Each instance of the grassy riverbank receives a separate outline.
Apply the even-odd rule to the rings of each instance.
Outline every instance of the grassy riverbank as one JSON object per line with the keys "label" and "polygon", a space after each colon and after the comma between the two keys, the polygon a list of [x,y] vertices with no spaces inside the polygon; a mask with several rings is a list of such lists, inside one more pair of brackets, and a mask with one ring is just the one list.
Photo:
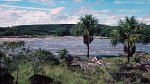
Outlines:
{"label": "grassy riverbank", "polygon": [[[73,70],[69,69],[68,68],[65,64],[57,65],[58,66],[54,65],[44,64],[46,65],[42,65],[42,67],[44,71],[44,75],[45,75],[52,78],[56,81],[60,81],[63,84],[104,84],[107,82],[103,80],[105,79],[108,80],[112,79],[109,77],[111,77],[105,69],[106,67],[99,66],[98,68],[101,70],[96,71],[92,72],[94,71],[83,72],[82,70],[75,69],[77,70],[71,71]],[[29,82],[29,77],[33,75],[34,74],[32,70],[32,65],[29,63],[25,63],[27,64],[22,64],[18,67],[20,67],[19,80],[19,84],[28,84]],[[11,74],[15,77],[16,72],[14,72]],[[41,74],[40,72],[39,74]]]}
{"label": "grassy riverbank", "polygon": [[[116,72],[119,67],[118,68],[117,64],[126,62],[126,60],[125,56],[121,56],[123,57],[116,57],[102,58],[104,64],[105,63],[111,63],[111,65],[105,66],[97,66],[94,70],[84,71],[78,68],[68,68],[66,63],[67,62],[63,61],[58,65],[52,65],[48,63],[44,64],[42,64],[39,66],[43,69],[37,73],[42,74],[43,74],[54,79],[54,80],[58,82],[58,81],[62,83],[63,84],[109,84],[107,83],[116,84],[123,84],[127,81],[119,81],[115,80],[111,74],[109,73],[113,73]],[[29,82],[29,77],[33,75],[34,74],[32,64],[31,62],[27,62],[25,63],[21,63],[19,66],[20,71],[19,74],[19,84],[28,84]],[[143,56],[142,59],[143,60],[150,57],[150,55],[148,54],[147,54]],[[11,74],[15,77],[16,71],[15,71]],[[144,72],[146,73],[142,73],[143,74],[150,73],[148,72]],[[139,71],[136,71],[136,73],[140,73]],[[134,64],[135,62],[133,61],[132,63]]]}

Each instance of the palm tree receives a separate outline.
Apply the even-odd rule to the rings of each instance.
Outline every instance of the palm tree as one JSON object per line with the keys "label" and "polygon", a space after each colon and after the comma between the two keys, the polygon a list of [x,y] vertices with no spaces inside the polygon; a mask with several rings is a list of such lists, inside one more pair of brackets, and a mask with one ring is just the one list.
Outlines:
{"label": "palm tree", "polygon": [[82,35],[83,36],[83,40],[84,44],[86,44],[88,50],[87,51],[87,56],[89,59],[89,45],[93,40],[94,39],[93,36],[95,34],[98,23],[98,19],[97,19],[91,15],[85,15],[85,16],[80,18],[80,20],[77,24],[76,26],[77,28],[75,32],[77,35]]}
{"label": "palm tree", "polygon": [[138,22],[134,16],[130,17],[126,17],[124,20],[120,20],[118,26],[119,27],[115,30],[113,30],[111,35],[112,35],[111,43],[115,46],[119,43],[123,44],[124,46],[124,52],[127,53],[128,57],[128,59],[127,59],[130,64],[130,57],[132,57],[136,50],[136,48],[135,43],[141,41],[139,40],[143,37],[142,32],[142,28],[143,30],[142,24]]}

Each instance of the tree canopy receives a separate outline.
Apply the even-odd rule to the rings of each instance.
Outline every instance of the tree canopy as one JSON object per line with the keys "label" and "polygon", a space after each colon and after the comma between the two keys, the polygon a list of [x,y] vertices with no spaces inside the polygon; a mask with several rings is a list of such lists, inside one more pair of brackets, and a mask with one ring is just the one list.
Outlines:
{"label": "tree canopy", "polygon": [[130,62],[130,58],[135,52],[136,48],[135,43],[140,42],[143,38],[144,37],[143,34],[143,24],[137,21],[135,17],[133,16],[131,17],[125,17],[125,18],[124,20],[120,20],[118,24],[118,28],[114,30],[113,30],[111,35],[112,35],[111,43],[115,46],[119,43],[123,44],[124,46],[124,52],[128,54],[128,62]]}

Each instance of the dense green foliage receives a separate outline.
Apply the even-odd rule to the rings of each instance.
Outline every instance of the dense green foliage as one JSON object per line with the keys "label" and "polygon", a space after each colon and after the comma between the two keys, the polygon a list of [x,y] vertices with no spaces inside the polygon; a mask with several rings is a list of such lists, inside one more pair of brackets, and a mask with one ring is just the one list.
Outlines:
{"label": "dense green foliage", "polygon": [[59,55],[60,60],[61,59],[64,59],[68,56],[66,56],[68,53],[69,52],[65,49],[60,50],[58,51]]}
{"label": "dense green foliage", "polygon": [[0,28],[1,29],[0,31],[0,35],[3,36],[16,36],[31,35],[56,35],[60,36],[59,35],[61,36],[66,35],[70,35],[70,30],[73,26],[73,24],[58,24],[60,25],[54,24],[50,24],[52,25],[25,25],[17,26],[2,28]]}
{"label": "dense green foliage", "polygon": [[[23,25],[19,26],[7,27],[0,27],[0,36],[17,36],[32,35],[47,35],[62,36],[75,35],[74,32],[74,30],[76,30],[75,24],[52,24],[54,25],[50,24],[52,25]],[[111,26],[99,24],[97,28],[96,35],[100,35],[106,37],[104,36],[109,36],[109,32],[116,26]]]}
{"label": "dense green foliage", "polygon": [[112,36],[111,43],[116,46],[119,42],[120,43],[124,45],[124,52],[128,54],[128,62],[130,62],[130,57],[132,57],[136,50],[136,45],[134,44],[142,40],[143,36],[142,31],[143,33],[143,25],[139,22],[138,22],[134,16],[131,17],[127,17],[123,20],[120,20],[118,26],[118,28],[112,31]]}
{"label": "dense green foliage", "polygon": [[143,31],[144,37],[144,41],[143,39],[144,43],[149,43],[150,41],[150,25],[145,25]]}

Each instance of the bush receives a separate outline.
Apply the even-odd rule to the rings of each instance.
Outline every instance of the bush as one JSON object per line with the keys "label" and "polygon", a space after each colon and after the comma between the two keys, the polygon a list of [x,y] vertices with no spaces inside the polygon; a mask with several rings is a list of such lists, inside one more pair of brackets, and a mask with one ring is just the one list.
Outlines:
{"label": "bush", "polygon": [[140,56],[133,56],[131,60],[131,61],[136,63],[140,63],[142,60]]}
{"label": "bush", "polygon": [[11,57],[9,56],[4,56],[6,57],[2,57],[1,62],[2,62],[2,66],[1,67],[5,68],[8,72],[12,72],[12,71],[16,70],[16,67],[13,63],[13,61]]}
{"label": "bush", "polygon": [[69,52],[65,49],[61,49],[63,50],[58,51],[60,58],[61,59],[67,58],[66,57],[68,53]]}
{"label": "bush", "polygon": [[14,49],[23,47],[25,44],[25,42],[23,41],[16,41],[18,42],[12,41],[13,42],[9,41],[3,41],[3,45],[9,49]]}
{"label": "bush", "polygon": [[54,62],[55,63],[59,62],[57,58],[56,59],[55,54],[54,56],[51,52],[40,49],[36,50],[36,51],[32,53],[33,57],[32,56],[33,60],[38,61],[42,63],[50,63]]}

